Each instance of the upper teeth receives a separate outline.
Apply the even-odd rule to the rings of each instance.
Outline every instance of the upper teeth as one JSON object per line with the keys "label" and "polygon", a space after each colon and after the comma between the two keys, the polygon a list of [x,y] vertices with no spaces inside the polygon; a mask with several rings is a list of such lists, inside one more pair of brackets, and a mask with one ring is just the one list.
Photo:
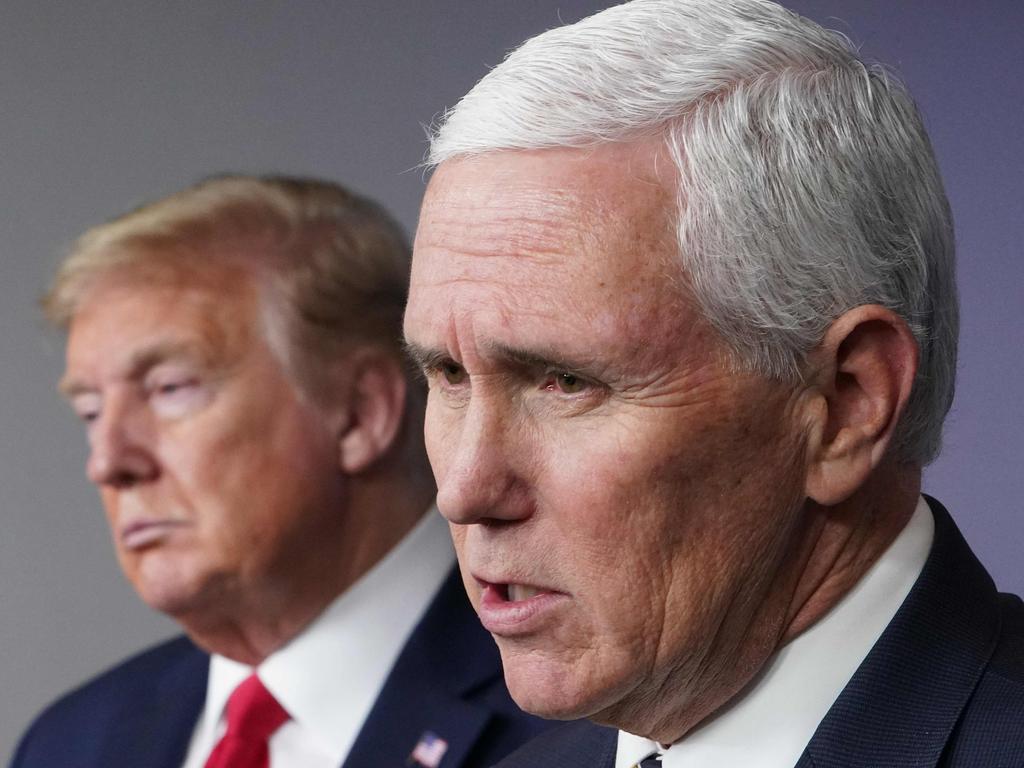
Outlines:
{"label": "upper teeth", "polygon": [[541,590],[530,586],[517,584],[508,584],[508,599],[513,602],[517,601],[526,600],[539,594]]}

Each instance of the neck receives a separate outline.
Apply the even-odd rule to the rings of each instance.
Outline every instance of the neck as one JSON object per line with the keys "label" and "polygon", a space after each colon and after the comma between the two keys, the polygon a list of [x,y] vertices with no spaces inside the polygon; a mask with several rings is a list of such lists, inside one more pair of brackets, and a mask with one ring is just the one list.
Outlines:
{"label": "neck", "polygon": [[813,542],[806,565],[795,588],[779,646],[784,645],[818,621],[849,592],[884,553],[907,524],[916,506],[920,492],[920,469],[891,465],[880,469],[868,484],[840,505],[812,511],[818,519],[819,531]]}
{"label": "neck", "polygon": [[[715,674],[709,686],[688,701],[683,709],[654,720],[646,710],[640,729],[624,728],[666,745],[680,741],[686,734],[738,698],[770,659],[782,647],[821,619],[856,585],[893,542],[913,514],[920,491],[920,469],[894,466],[880,467],[870,481],[842,504],[826,508],[807,502],[802,533],[789,552],[786,567],[779,572],[770,591],[741,641],[729,653],[730,663]],[[666,683],[658,698],[666,702],[683,695]]]}
{"label": "neck", "polygon": [[293,606],[277,615],[263,605],[251,611],[240,605],[229,615],[225,613],[210,617],[193,614],[175,617],[195,644],[211,654],[216,654],[253,667],[257,666],[273,653],[286,645],[318,617],[330,602],[329,600],[318,606],[307,600],[306,610],[300,611]]}
{"label": "neck", "polygon": [[345,524],[337,539],[337,545],[305,550],[284,559],[282,566],[257,585],[248,584],[244,590],[227,585],[214,596],[185,614],[173,616],[197,645],[205,650],[251,666],[256,666],[303,632],[336,599],[372,568],[409,533],[432,503],[435,492],[431,481],[412,483],[393,469],[383,468],[362,476],[352,484],[347,511],[338,515]]}

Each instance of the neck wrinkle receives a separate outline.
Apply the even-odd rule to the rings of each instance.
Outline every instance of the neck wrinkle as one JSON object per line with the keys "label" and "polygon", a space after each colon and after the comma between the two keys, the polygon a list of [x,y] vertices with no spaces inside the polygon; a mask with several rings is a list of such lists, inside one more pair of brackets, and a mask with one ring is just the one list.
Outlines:
{"label": "neck wrinkle", "polygon": [[913,515],[920,493],[920,469],[891,465],[875,474],[869,482],[843,503],[829,508],[817,506],[813,513],[821,517],[823,525],[796,590],[779,645],[780,648],[811,627],[834,607],[863,577],[891,545]]}

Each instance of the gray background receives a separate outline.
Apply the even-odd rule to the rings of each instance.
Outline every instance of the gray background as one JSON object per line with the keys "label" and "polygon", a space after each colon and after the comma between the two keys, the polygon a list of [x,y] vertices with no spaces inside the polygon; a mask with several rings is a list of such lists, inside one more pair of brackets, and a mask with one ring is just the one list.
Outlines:
{"label": "gray background", "polygon": [[[143,606],[119,577],[95,493],[83,478],[85,438],[53,389],[62,367],[62,339],[44,328],[33,305],[63,250],[81,229],[216,171],[276,171],[333,177],[385,202],[411,230],[422,193],[423,124],[458,97],[522,38],[612,3],[575,0],[352,0],[322,1],[213,0],[209,2],[6,0],[0,6],[0,380],[0,617],[0,760],[34,712],[56,694],[175,628]],[[1024,2],[1012,0],[792,0],[790,6],[849,34],[870,55],[886,61],[909,82],[925,112],[957,217],[963,318],[961,377],[943,456],[927,473],[926,487],[953,510],[966,535],[1003,588],[1024,593],[1020,553],[1024,530],[1018,500],[1024,493],[1021,334],[1024,222],[1024,92]]]}

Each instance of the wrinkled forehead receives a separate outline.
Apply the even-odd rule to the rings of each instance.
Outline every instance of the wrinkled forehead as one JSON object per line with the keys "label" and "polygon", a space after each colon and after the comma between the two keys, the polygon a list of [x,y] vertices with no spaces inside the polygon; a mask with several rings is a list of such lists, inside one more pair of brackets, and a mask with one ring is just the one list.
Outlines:
{"label": "wrinkled forehead", "polygon": [[499,330],[503,342],[524,343],[519,336],[550,332],[552,337],[573,333],[572,321],[592,344],[634,344],[661,330],[679,337],[675,327],[692,304],[684,288],[674,229],[676,205],[674,176],[663,177],[656,150],[640,145],[611,145],[603,148],[497,152],[447,161],[438,168],[426,194],[415,243],[406,329],[407,340],[436,347],[460,324]]}
{"label": "wrinkled forehead", "polygon": [[412,288],[460,275],[469,267],[486,275],[494,269],[508,270],[501,259],[517,259],[523,266],[522,273],[565,272],[626,288],[639,268],[644,274],[667,276],[666,267],[678,265],[674,245],[675,182],[670,163],[660,163],[657,149],[644,143],[585,149],[552,149],[532,151],[503,151],[446,161],[438,168],[426,192],[415,243]]}
{"label": "wrinkled forehead", "polygon": [[67,349],[67,366],[69,371],[101,365],[120,368],[141,355],[153,355],[148,350],[176,350],[208,363],[237,357],[258,328],[258,288],[250,273],[240,267],[220,265],[195,268],[151,262],[146,264],[114,269],[96,277],[81,295],[70,321]]}

